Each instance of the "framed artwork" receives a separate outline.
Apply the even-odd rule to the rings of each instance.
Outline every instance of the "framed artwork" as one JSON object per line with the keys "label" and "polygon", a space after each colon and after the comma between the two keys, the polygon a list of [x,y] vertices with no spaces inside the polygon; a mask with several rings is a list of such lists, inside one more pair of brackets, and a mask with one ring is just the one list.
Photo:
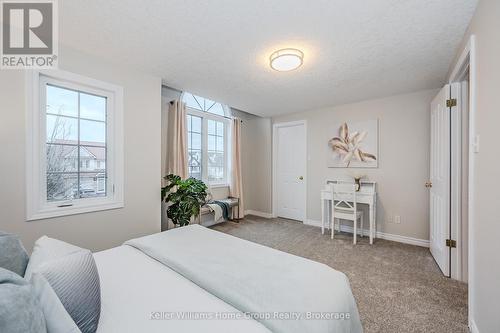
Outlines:
{"label": "framed artwork", "polygon": [[372,120],[335,123],[333,127],[332,135],[328,142],[328,167],[337,168],[378,168],[378,119]]}

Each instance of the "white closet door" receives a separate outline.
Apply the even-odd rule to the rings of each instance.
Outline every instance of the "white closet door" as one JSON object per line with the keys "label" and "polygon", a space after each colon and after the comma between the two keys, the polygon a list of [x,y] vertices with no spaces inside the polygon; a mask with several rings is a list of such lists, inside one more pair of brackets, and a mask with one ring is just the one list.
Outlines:
{"label": "white closet door", "polygon": [[446,246],[446,240],[450,238],[450,110],[446,103],[450,96],[450,86],[446,85],[433,100],[431,104],[431,131],[430,164],[430,180],[431,184],[430,191],[430,250],[434,258],[445,276],[449,276],[450,270],[450,248]]}
{"label": "white closet door", "polygon": [[305,181],[306,163],[306,131],[304,123],[292,123],[290,124],[276,124],[274,128],[275,132],[276,164],[275,174],[276,178],[276,200],[277,206],[276,212],[278,216],[291,219],[303,221],[305,218],[306,209],[305,205],[306,191]]}

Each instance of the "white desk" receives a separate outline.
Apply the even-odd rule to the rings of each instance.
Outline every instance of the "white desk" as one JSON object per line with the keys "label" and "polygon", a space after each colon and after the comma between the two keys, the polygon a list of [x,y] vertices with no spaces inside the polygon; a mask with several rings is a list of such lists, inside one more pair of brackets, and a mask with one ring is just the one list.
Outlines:
{"label": "white desk", "polygon": [[[377,202],[376,187],[376,182],[372,181],[368,181],[360,180],[360,190],[356,194],[356,199],[357,203],[366,204],[369,206],[369,216],[370,230],[373,230],[370,234],[370,243],[371,245],[376,235],[376,206]],[[325,218],[325,202],[331,202],[333,190],[332,192],[331,184],[340,183],[353,183],[353,181],[341,180],[328,180],[321,193],[322,224]],[[330,216],[330,209],[328,209],[328,216]]]}

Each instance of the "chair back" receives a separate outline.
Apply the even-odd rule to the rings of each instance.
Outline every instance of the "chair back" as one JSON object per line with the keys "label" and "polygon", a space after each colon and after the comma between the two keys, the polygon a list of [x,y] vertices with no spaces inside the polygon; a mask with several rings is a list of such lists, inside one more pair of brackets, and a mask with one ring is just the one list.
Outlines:
{"label": "chair back", "polygon": [[332,189],[334,201],[334,205],[335,209],[340,209],[355,212],[357,211],[356,193],[356,189],[355,184],[341,183],[332,184]]}

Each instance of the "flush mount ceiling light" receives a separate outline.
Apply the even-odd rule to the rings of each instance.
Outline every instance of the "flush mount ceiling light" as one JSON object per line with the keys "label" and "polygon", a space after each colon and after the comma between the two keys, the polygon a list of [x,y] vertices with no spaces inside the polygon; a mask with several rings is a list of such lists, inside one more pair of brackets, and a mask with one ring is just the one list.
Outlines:
{"label": "flush mount ceiling light", "polygon": [[285,48],[287,49],[282,49],[275,52],[271,54],[270,59],[270,64],[271,68],[277,71],[289,71],[294,70],[301,66],[303,62],[303,56],[304,56],[303,52],[297,49],[289,48]]}

